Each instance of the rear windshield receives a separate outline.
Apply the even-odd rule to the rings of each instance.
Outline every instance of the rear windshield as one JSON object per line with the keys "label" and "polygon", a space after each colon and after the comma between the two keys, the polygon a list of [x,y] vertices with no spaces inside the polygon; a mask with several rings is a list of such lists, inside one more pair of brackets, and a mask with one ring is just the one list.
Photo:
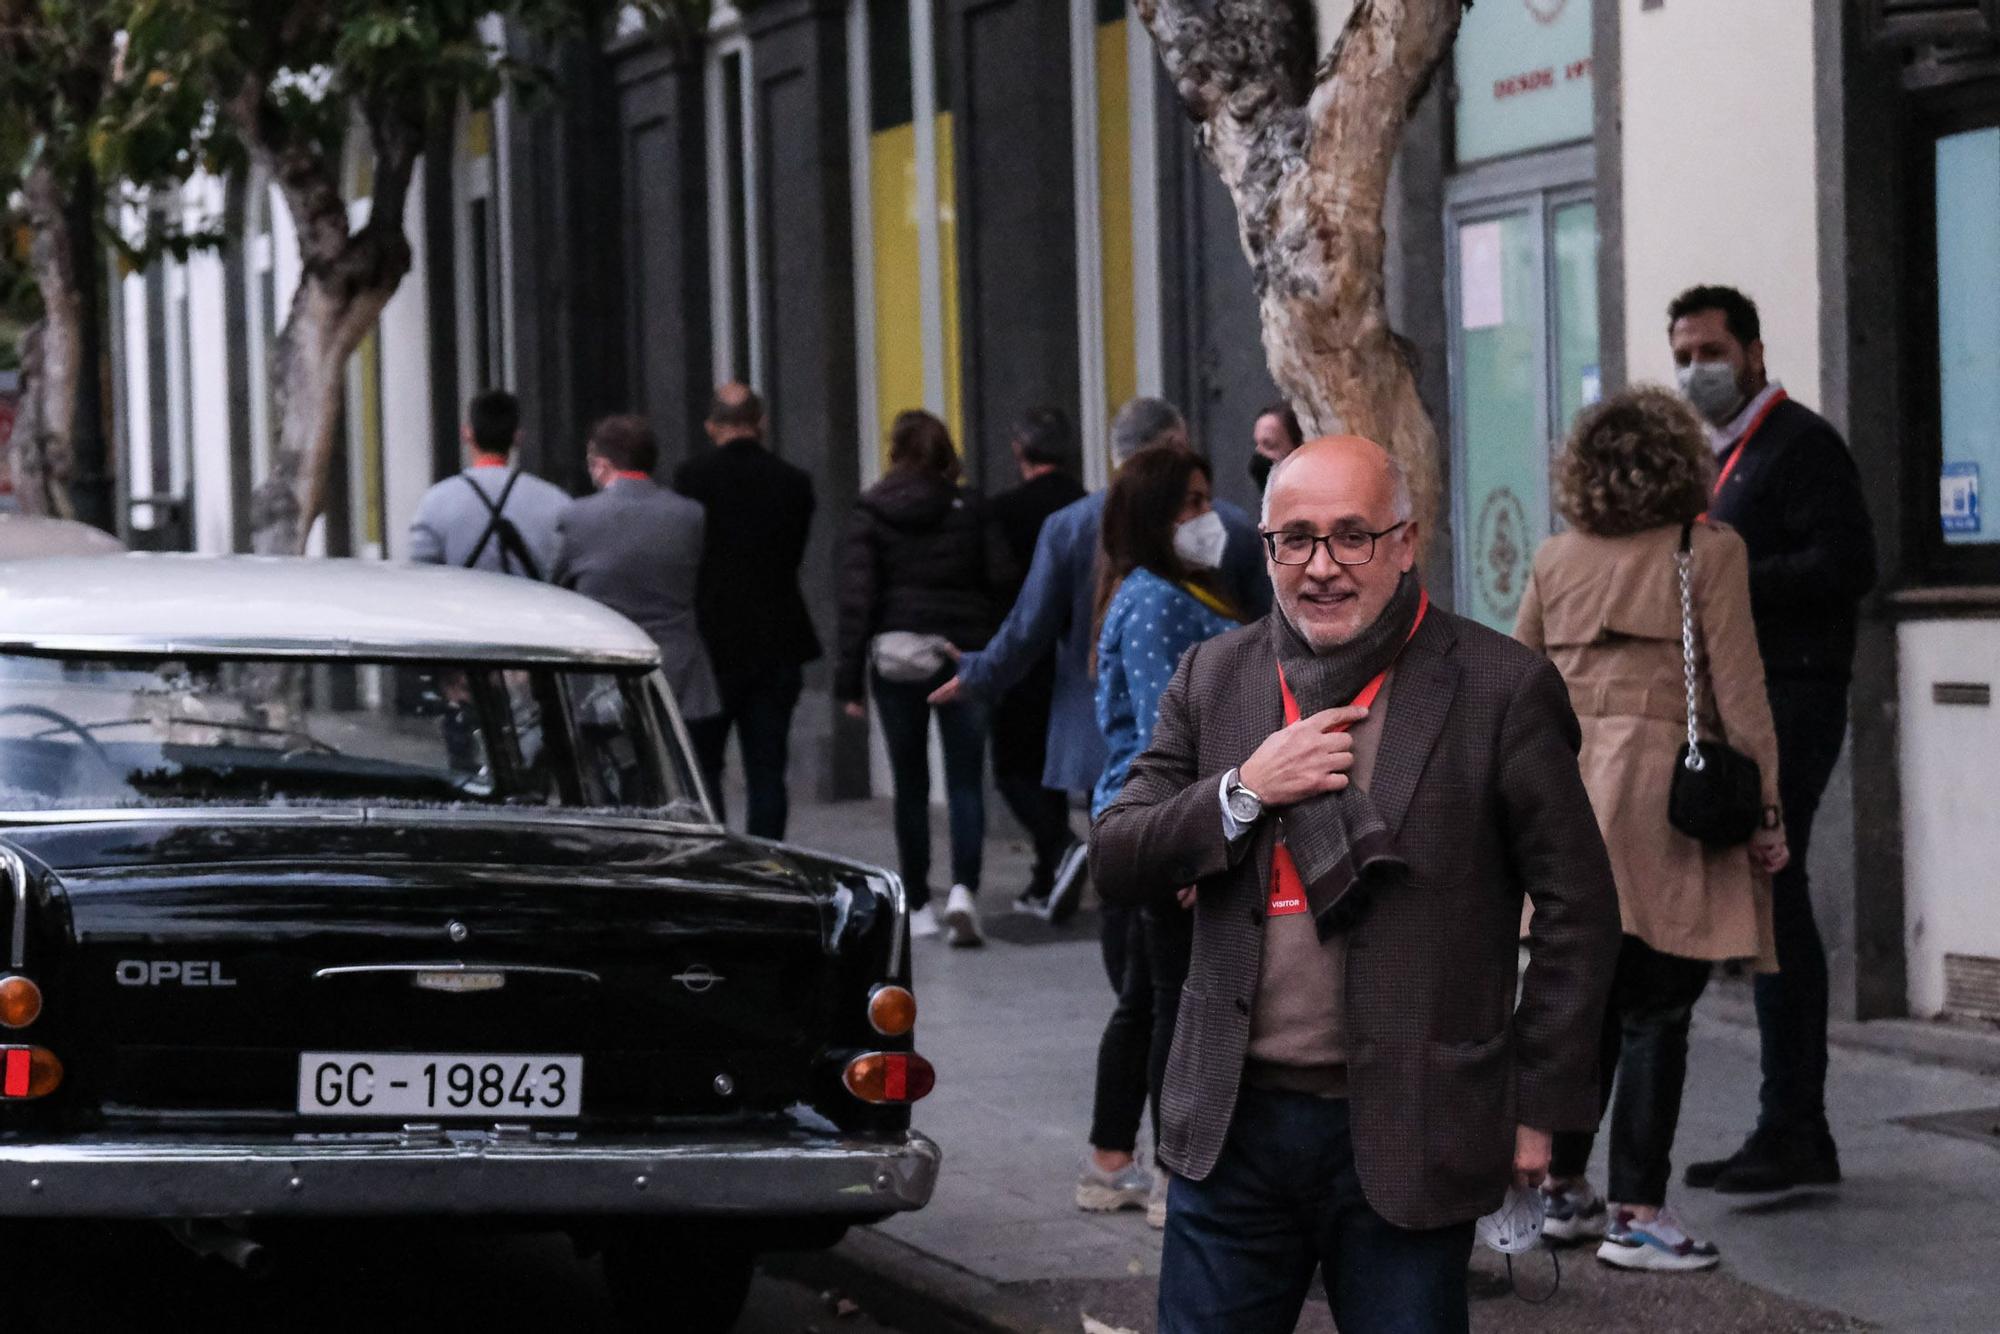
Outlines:
{"label": "rear windshield", "polygon": [[164,805],[407,804],[580,807],[705,820],[686,755],[645,672],[479,664],[190,658],[87,660],[0,653],[0,809],[69,809]]}

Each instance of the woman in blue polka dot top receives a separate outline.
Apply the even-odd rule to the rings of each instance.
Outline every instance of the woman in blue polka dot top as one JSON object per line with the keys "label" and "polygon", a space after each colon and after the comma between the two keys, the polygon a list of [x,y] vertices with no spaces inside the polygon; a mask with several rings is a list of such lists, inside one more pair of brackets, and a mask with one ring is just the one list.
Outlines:
{"label": "woman in blue polka dot top", "polygon": [[[1099,561],[1096,715],[1110,755],[1093,795],[1093,819],[1117,798],[1133,761],[1150,743],[1162,695],[1186,649],[1237,626],[1237,614],[1219,594],[1213,577],[1226,545],[1226,530],[1211,506],[1211,477],[1206,461],[1185,448],[1163,447],[1140,451],[1121,468],[1106,498]],[[1184,908],[1106,910],[1105,955],[1120,997],[1100,1043],[1089,1157],[1076,1188],[1078,1207],[1101,1211],[1147,1204],[1149,1221],[1164,1225],[1165,1178],[1144,1171],[1134,1157],[1141,1115],[1150,1093],[1157,1141],[1159,1091],[1191,945],[1191,916]]]}

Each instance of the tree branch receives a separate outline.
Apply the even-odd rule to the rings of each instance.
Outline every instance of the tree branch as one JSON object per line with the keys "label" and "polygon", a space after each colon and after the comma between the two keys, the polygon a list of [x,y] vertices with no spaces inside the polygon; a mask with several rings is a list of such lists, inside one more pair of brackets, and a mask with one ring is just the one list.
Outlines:
{"label": "tree branch", "polygon": [[1239,123],[1252,124],[1273,110],[1301,106],[1312,87],[1314,18],[1309,0],[1136,0],[1136,11],[1153,36],[1167,70],[1192,120],[1207,125],[1226,113]]}

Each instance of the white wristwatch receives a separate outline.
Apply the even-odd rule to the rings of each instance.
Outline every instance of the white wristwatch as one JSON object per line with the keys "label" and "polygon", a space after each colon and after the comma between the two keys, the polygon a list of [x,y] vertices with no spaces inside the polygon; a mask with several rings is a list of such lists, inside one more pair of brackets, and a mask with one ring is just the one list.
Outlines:
{"label": "white wristwatch", "polygon": [[1264,809],[1263,800],[1256,792],[1241,783],[1238,770],[1232,769],[1224,778],[1224,800],[1230,816],[1240,825],[1247,827],[1256,823],[1262,816]]}

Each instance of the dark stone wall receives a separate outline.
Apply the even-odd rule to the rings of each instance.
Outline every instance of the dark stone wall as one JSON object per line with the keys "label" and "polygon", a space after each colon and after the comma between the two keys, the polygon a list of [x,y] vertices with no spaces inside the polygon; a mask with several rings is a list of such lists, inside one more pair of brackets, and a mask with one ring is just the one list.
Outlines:
{"label": "dark stone wall", "polygon": [[1260,499],[1247,469],[1256,412],[1280,396],[1270,376],[1262,341],[1258,301],[1248,260],[1242,252],[1234,204],[1214,170],[1196,148],[1193,127],[1162,71],[1156,83],[1160,198],[1163,371],[1166,396],[1186,415],[1192,441],[1213,463],[1215,492],[1254,511]]}
{"label": "dark stone wall", "polygon": [[1045,0],[951,0],[944,12],[943,70],[953,117],[965,441],[970,473],[989,494],[1015,485],[1019,478],[1007,444],[1010,425],[1025,408],[1053,403],[1076,415],[1080,407],[1074,157],[1068,10]]}
{"label": "dark stone wall", "polygon": [[[599,201],[605,211],[595,216],[591,244],[619,265],[614,293],[595,309],[600,331],[615,335],[615,350],[603,352],[619,366],[622,389],[615,409],[643,413],[651,419],[661,440],[664,474],[691,452],[701,438],[699,427],[710,389],[710,328],[706,169],[701,68],[698,60],[680,58],[661,46],[620,49],[612,58],[617,110],[616,160],[617,194]],[[580,436],[575,449],[576,484],[583,485]]]}
{"label": "dark stone wall", "polygon": [[[858,419],[845,6],[829,0],[780,0],[758,6],[751,19],[752,131],[757,163],[764,383],[775,451],[812,474],[819,502],[802,573],[806,597],[824,644],[834,642],[835,556],[859,487]],[[826,695],[806,706],[808,734],[827,738],[819,770],[822,794],[832,798],[868,795],[866,726],[845,717]],[[825,684],[825,661],[808,670],[810,685]]]}

